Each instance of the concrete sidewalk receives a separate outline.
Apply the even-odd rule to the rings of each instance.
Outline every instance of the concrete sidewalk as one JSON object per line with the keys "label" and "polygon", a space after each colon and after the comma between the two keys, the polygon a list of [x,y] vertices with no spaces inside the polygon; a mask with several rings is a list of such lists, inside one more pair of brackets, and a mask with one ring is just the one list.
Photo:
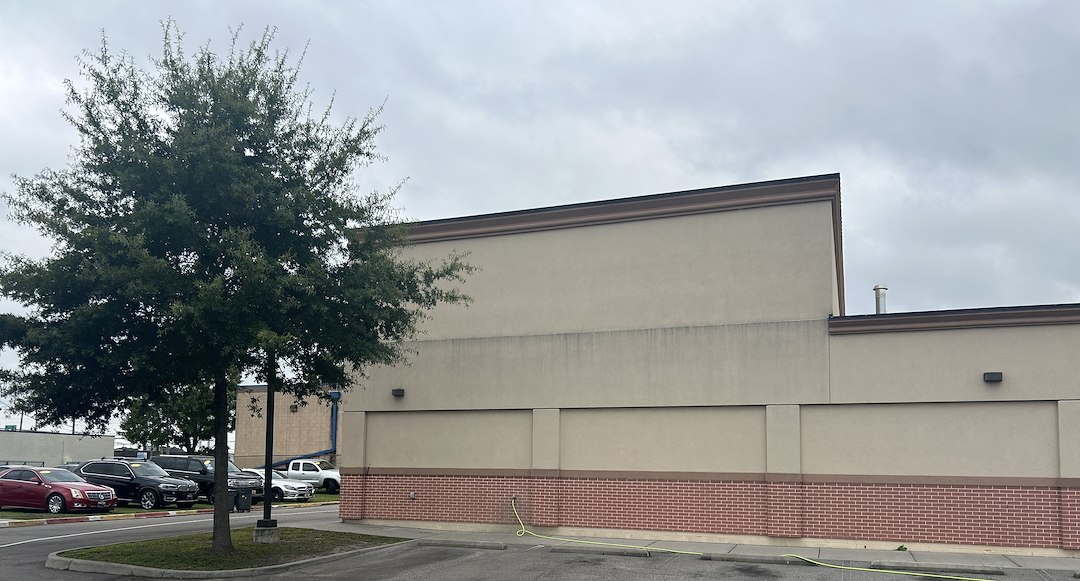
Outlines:
{"label": "concrete sidewalk", "polygon": [[321,529],[413,539],[418,539],[423,544],[477,548],[499,549],[512,545],[549,546],[553,551],[640,556],[676,552],[708,559],[756,563],[803,565],[812,564],[783,555],[796,555],[831,565],[854,567],[954,574],[1001,575],[1010,569],[1070,571],[1080,578],[1080,557],[1029,556],[979,553],[940,552],[919,550],[895,551],[876,549],[792,547],[742,544],[564,536],[557,540],[528,535],[519,536],[514,532],[485,532],[451,531],[340,522],[322,525]]}

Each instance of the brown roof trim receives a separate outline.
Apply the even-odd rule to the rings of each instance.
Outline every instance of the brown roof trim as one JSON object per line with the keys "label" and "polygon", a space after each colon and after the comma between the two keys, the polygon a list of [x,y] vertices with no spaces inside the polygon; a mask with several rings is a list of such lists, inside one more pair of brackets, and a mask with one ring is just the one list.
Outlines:
{"label": "brown roof trim", "polygon": [[1063,304],[977,309],[953,310],[836,317],[829,318],[829,333],[833,335],[897,332],[1033,326],[1073,324],[1080,324],[1080,304]]}
{"label": "brown roof trim", "polygon": [[822,201],[832,202],[836,269],[838,280],[840,314],[844,314],[844,287],[839,173],[675,192],[509,212],[410,223],[409,239],[415,243],[433,242],[532,232],[744,209]]}

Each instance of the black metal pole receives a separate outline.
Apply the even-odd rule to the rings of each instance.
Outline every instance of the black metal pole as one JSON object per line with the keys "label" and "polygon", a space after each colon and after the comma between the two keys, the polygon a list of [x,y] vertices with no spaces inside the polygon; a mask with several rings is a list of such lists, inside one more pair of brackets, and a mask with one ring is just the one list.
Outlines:
{"label": "black metal pole", "polygon": [[277,526],[276,520],[272,519],[271,514],[272,510],[273,446],[274,420],[274,398],[277,379],[277,364],[272,356],[268,367],[266,397],[266,419],[263,500],[263,518],[257,522],[257,528],[273,528]]}

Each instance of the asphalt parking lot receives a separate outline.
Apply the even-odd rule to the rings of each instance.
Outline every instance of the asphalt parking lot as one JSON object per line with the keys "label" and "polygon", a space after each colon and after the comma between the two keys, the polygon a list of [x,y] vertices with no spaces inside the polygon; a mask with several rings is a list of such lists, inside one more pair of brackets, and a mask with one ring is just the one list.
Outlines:
{"label": "asphalt parking lot", "polygon": [[[641,557],[553,552],[547,545],[509,545],[505,550],[475,549],[462,547],[424,546],[414,542],[382,548],[353,557],[309,566],[297,571],[247,577],[243,579],[306,579],[416,581],[436,579],[444,580],[607,580],[719,579],[754,581],[777,579],[796,581],[880,581],[912,578],[892,574],[841,570],[810,566],[758,564],[752,563],[711,561],[688,555],[660,554]],[[1072,579],[1072,572],[1023,569],[1012,569],[1001,575],[991,577],[990,581],[1043,581]]]}

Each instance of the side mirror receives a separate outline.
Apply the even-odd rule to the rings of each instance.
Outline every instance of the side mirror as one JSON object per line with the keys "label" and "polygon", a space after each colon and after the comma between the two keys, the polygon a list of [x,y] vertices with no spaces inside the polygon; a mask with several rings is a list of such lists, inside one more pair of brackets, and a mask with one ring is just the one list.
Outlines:
{"label": "side mirror", "polygon": [[209,474],[209,470],[206,467],[202,467],[199,472],[199,473],[204,475]]}

